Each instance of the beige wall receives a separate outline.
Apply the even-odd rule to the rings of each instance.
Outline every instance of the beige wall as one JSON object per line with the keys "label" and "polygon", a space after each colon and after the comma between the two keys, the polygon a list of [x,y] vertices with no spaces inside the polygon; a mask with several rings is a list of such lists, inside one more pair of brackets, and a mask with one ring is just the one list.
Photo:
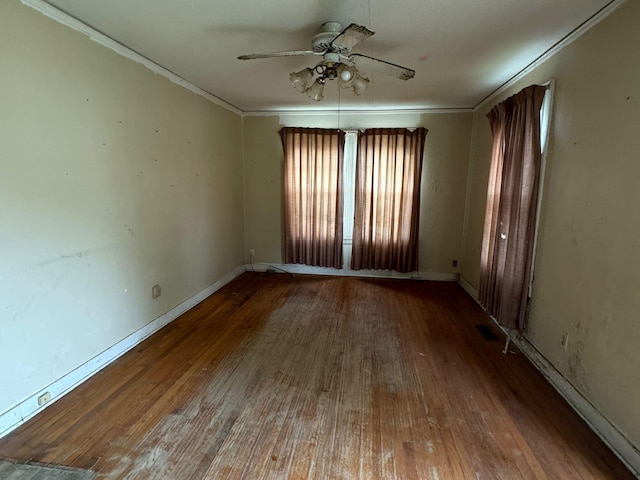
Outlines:
{"label": "beige wall", "polygon": [[[83,35],[53,21],[14,0],[0,2],[0,285],[0,414],[242,265],[242,136],[240,116],[223,109],[95,43]],[[151,300],[151,286],[157,283],[162,286],[162,297]]]}
{"label": "beige wall", "polygon": [[[640,225],[637,212],[640,201],[640,63],[637,58],[640,41],[640,2],[627,2],[613,14],[538,68],[474,116],[464,248],[465,254],[461,274],[477,289],[479,282],[479,261],[491,140],[485,115],[490,106],[530,84],[557,78],[549,155],[546,174],[530,321],[526,336],[594,406],[620,429],[636,446],[640,445],[640,320]],[[568,349],[564,350],[560,343],[562,331],[569,334]]]}
{"label": "beige wall", "polygon": [[[479,282],[479,259],[491,139],[485,114],[490,105],[475,113],[410,115],[279,115],[241,118],[181,88],[12,0],[0,3],[0,269],[0,414],[217,280],[247,259],[248,249],[254,248],[256,262],[282,263],[282,153],[277,131],[284,125],[351,128],[425,126],[429,131],[425,156],[420,234],[422,272],[452,273],[451,260],[463,256],[461,275],[476,288]],[[634,209],[639,203],[640,153],[640,68],[636,46],[640,44],[640,2],[630,2],[492,102],[497,102],[527,85],[558,79],[544,195],[529,340],[636,445],[640,445],[640,418],[636,404],[640,394],[639,250],[640,226]],[[151,301],[149,288],[156,283],[163,285],[162,297]],[[570,334],[566,352],[559,344],[562,332]]]}
{"label": "beige wall", "polygon": [[389,114],[363,115],[343,114],[309,115],[249,116],[244,118],[245,182],[245,259],[249,249],[255,249],[255,262],[260,263],[271,263],[280,264],[282,260],[282,166],[283,154],[278,132],[283,126],[291,126],[357,129],[379,127],[426,127],[429,131],[427,135],[423,171],[421,199],[420,246],[420,271],[432,273],[456,273],[458,268],[452,267],[452,259],[460,259],[464,203],[472,113],[448,113],[446,114],[399,115]]}

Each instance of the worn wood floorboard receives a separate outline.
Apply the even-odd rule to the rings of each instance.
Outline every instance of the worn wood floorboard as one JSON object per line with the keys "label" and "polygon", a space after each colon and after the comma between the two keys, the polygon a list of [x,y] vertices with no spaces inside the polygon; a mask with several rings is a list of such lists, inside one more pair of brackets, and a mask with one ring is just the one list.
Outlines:
{"label": "worn wood floorboard", "polygon": [[[503,336],[459,286],[451,283],[278,275],[246,273],[222,289],[0,441],[0,456],[95,470],[101,479],[415,479],[450,480],[469,479],[632,479],[632,475],[570,409],[520,353],[502,355]],[[484,338],[475,325],[486,325],[498,337],[493,340]]]}
{"label": "worn wood floorboard", "polygon": [[4,459],[0,458],[0,479],[5,480],[93,480],[97,477],[94,472],[51,465],[46,465],[34,463],[27,463]]}

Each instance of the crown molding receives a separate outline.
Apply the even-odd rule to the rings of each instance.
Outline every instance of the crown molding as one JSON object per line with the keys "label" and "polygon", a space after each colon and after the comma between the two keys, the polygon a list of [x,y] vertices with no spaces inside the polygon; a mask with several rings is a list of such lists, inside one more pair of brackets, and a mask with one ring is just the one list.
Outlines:
{"label": "crown molding", "polygon": [[474,113],[480,110],[487,104],[503,93],[517,82],[579,38],[588,31],[607,17],[628,0],[612,0],[606,5],[541,55],[526,67],[506,82],[491,93],[473,108]]}
{"label": "crown molding", "polygon": [[355,115],[383,115],[434,114],[474,113],[474,108],[401,108],[379,109],[374,110],[366,109],[356,109],[344,110],[340,109],[310,110],[297,109],[282,110],[244,111],[242,116],[247,117],[278,116],[288,115],[309,116],[317,116],[338,115],[342,116]]}
{"label": "crown molding", "polygon": [[470,113],[478,111],[540,65],[548,60],[603,20],[628,0],[612,0],[595,14],[576,28],[526,67],[488,95],[474,107],[434,108],[406,108],[394,107],[378,109],[362,109],[340,110],[336,109],[316,110],[292,109],[277,109],[250,111],[244,111],[195,85],[185,79],[66,13],[60,10],[43,0],[21,0],[21,2],[50,18],[87,36],[97,43],[135,62],[143,65],[155,73],[227,110],[243,117],[290,115],[315,116],[332,115],[381,115]]}
{"label": "crown molding", "polygon": [[153,72],[164,77],[170,81],[204,98],[217,105],[238,115],[242,115],[242,111],[236,107],[195,85],[183,78],[122,44],[107,36],[81,21],[49,4],[43,0],[20,0],[23,4],[28,6],[48,17],[87,36],[92,40],[118,54],[144,66]]}

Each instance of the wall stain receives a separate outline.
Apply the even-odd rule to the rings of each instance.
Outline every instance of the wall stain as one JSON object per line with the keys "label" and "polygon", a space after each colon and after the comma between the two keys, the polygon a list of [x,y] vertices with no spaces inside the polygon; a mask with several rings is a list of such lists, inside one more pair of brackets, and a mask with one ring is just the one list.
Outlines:
{"label": "wall stain", "polygon": [[579,319],[574,322],[574,331],[570,334],[567,362],[569,377],[574,385],[584,392],[588,389],[585,382],[586,372],[583,363],[585,344],[585,340],[588,336],[588,332],[586,327]]}
{"label": "wall stain", "polygon": [[72,253],[59,255],[54,258],[30,265],[31,268],[44,266],[56,263],[62,260],[68,260],[81,259],[86,256],[94,252],[111,248],[113,246],[111,245],[99,247],[77,251]]}
{"label": "wall stain", "polygon": [[570,378],[574,381],[575,384],[583,390],[585,389],[585,370],[582,364],[584,345],[582,341],[578,341],[573,343],[573,348],[571,354],[568,359],[568,365]]}

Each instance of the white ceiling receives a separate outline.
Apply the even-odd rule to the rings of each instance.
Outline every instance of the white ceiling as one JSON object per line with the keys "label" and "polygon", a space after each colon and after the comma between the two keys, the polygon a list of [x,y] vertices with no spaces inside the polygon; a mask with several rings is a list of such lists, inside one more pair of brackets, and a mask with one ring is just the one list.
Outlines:
{"label": "white ceiling", "polygon": [[[475,106],[559,41],[608,4],[609,0],[382,0],[47,0],[54,6],[242,111],[263,111],[309,109],[396,109],[469,108]],[[371,80],[368,90],[359,98],[331,82],[325,87],[325,101],[318,103],[297,92],[288,81],[288,73],[317,64],[318,57],[290,57],[242,61],[235,58],[242,54],[294,50],[309,50],[311,39],[323,23],[329,20],[364,25],[377,34],[356,46],[353,51],[415,69],[415,78],[404,82],[375,72],[365,72]]]}

